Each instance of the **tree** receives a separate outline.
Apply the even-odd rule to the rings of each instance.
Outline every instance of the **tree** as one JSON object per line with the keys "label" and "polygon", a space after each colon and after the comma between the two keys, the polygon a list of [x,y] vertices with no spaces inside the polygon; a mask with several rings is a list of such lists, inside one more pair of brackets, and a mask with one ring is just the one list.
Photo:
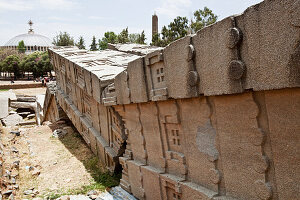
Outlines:
{"label": "tree", "polygon": [[137,33],[132,33],[131,35],[130,33],[128,39],[130,43],[138,43],[138,42],[140,35]]}
{"label": "tree", "polygon": [[2,62],[1,65],[3,67],[1,67],[3,71],[11,73],[14,73],[14,77],[15,79],[20,76],[20,72],[19,67],[20,60],[18,56],[16,55],[11,55],[7,56]]}
{"label": "tree", "polygon": [[145,41],[146,39],[144,29],[141,34],[139,36],[137,42],[139,44],[146,44]]}
{"label": "tree", "polygon": [[84,40],[82,36],[80,36],[79,39],[78,43],[76,43],[76,46],[80,49],[85,49],[85,47]]}
{"label": "tree", "polygon": [[200,9],[194,12],[194,20],[191,21],[191,26],[192,30],[194,33],[203,28],[216,22],[218,17],[208,8],[206,7],[205,6],[203,10]]}
{"label": "tree", "polygon": [[128,26],[127,28],[122,30],[122,31],[118,36],[118,42],[124,44],[129,42],[129,41]]}
{"label": "tree", "polygon": [[179,16],[172,21],[168,26],[169,31],[168,34],[168,40],[171,42],[183,37],[187,35],[188,31],[187,31],[189,26],[188,25],[188,19],[185,17],[181,17]]}
{"label": "tree", "polygon": [[113,44],[117,43],[118,39],[117,37],[118,37],[114,32],[110,31],[111,32],[106,32],[104,33],[104,37],[100,40],[99,38],[99,49],[102,50],[107,49],[107,44],[109,43]]}
{"label": "tree", "polygon": [[55,36],[53,40],[53,44],[56,46],[74,46],[74,41],[73,37],[72,37],[66,32],[61,32],[56,36]]}
{"label": "tree", "polygon": [[18,43],[18,47],[16,48],[18,48],[18,52],[21,53],[25,53],[26,48],[25,47],[24,41],[22,40]]}
{"label": "tree", "polygon": [[51,72],[52,68],[52,66],[50,62],[49,56],[47,52],[35,52],[33,53],[28,55],[21,61],[20,65],[20,69],[24,72],[32,72],[35,78],[43,75],[47,72]]}
{"label": "tree", "polygon": [[90,46],[90,50],[93,51],[97,51],[98,49],[97,50],[96,38],[97,37],[93,36],[92,43]]}
{"label": "tree", "polygon": [[152,40],[152,45],[159,46],[163,47],[176,40],[186,36],[188,33],[192,32],[194,33],[202,28],[211,24],[215,23],[217,19],[217,17],[211,10],[206,7],[204,7],[204,11],[200,9],[194,12],[194,19],[192,19],[190,25],[187,18],[178,16],[167,26],[168,27],[164,26],[163,27],[160,34],[153,35]]}

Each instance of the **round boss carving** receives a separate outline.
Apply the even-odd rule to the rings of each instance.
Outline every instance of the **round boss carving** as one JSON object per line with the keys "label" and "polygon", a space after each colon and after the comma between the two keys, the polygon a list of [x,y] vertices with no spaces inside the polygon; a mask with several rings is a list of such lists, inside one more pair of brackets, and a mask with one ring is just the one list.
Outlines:
{"label": "round boss carving", "polygon": [[230,28],[227,32],[227,44],[228,48],[233,48],[240,42],[241,38],[241,34],[238,28]]}
{"label": "round boss carving", "polygon": [[197,85],[198,81],[198,73],[195,71],[192,71],[188,72],[188,82],[189,86],[190,86],[192,87]]}
{"label": "round boss carving", "polygon": [[193,59],[194,55],[194,49],[193,45],[187,45],[184,50],[186,54],[187,57],[186,58],[187,61],[191,61]]}
{"label": "round boss carving", "polygon": [[241,78],[243,75],[245,70],[245,66],[243,62],[238,60],[234,60],[229,63],[228,74],[230,78],[231,79],[236,80],[241,79]]}

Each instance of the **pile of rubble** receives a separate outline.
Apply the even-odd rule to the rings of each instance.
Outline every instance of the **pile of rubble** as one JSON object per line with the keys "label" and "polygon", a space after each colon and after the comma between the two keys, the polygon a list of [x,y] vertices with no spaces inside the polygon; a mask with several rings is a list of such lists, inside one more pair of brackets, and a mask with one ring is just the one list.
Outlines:
{"label": "pile of rubble", "polygon": [[[15,199],[16,191],[17,190],[19,189],[19,185],[17,183],[17,179],[19,175],[19,167],[20,163],[19,156],[19,151],[14,145],[15,141],[15,137],[21,136],[20,135],[19,131],[15,131],[11,133],[11,137],[9,143],[10,144],[3,144],[2,142],[2,138],[0,138],[0,164],[1,188],[0,199],[6,199],[13,200]],[[4,159],[4,156],[8,156],[11,158],[9,159]],[[0,132],[2,136],[2,134],[1,125],[0,123]]]}

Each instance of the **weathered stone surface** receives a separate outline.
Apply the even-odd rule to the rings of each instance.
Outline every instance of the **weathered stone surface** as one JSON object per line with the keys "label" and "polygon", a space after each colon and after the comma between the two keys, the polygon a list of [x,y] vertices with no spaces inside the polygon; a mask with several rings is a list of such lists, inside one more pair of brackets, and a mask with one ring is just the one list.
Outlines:
{"label": "weathered stone surface", "polygon": [[227,67],[231,61],[236,59],[236,52],[230,48],[227,47],[228,43],[228,36],[227,30],[234,28],[234,21],[233,17],[229,17],[213,25],[201,30],[192,38],[196,56],[195,55],[195,59],[196,69],[200,77],[199,92],[205,96],[237,93],[241,93],[243,90],[240,80],[231,80],[229,75]]}
{"label": "weathered stone surface", "polygon": [[187,98],[194,97],[198,95],[197,87],[196,87],[199,80],[198,74],[192,72],[196,72],[194,66],[193,59],[195,54],[193,45],[191,45],[191,35],[170,44],[164,50],[164,67],[166,79],[166,83],[168,90],[169,97],[174,98]]}
{"label": "weathered stone surface", "polygon": [[3,124],[6,126],[14,126],[18,124],[22,121],[23,121],[23,119],[20,115],[16,114],[11,114],[13,115],[8,115],[8,116],[2,119]]}
{"label": "weathered stone surface", "polygon": [[275,171],[275,177],[277,190],[279,199],[297,199],[299,196],[299,188],[300,182],[299,178],[300,171],[299,167],[300,159],[299,153],[300,145],[300,138],[299,134],[300,128],[300,89],[287,90],[282,90],[265,92],[265,100],[269,123],[270,134],[270,138],[272,146],[272,153]]}
{"label": "weathered stone surface", "polygon": [[266,1],[249,8],[241,15],[236,17],[236,21],[240,30],[243,32],[243,41],[240,47],[241,56],[244,62],[247,67],[247,71],[245,79],[245,89],[262,90],[276,89],[288,87],[300,87],[300,79],[299,62],[293,62],[292,54],[296,53],[299,61],[299,38],[300,29],[299,25],[295,26],[299,20],[299,10],[300,6],[299,1],[293,0],[276,0],[274,1]]}
{"label": "weathered stone surface", "polygon": [[147,92],[146,81],[144,64],[144,60],[143,58],[139,58],[129,63],[128,66],[127,70],[129,79],[128,82],[129,83],[130,95],[131,102],[136,103],[146,102],[148,101]]}
{"label": "weathered stone surface", "polygon": [[268,199],[280,200],[295,199],[299,196],[299,138],[297,134],[300,130],[299,124],[300,94],[298,87],[300,82],[299,10],[300,6],[299,0],[267,0],[246,10],[243,14],[227,18],[186,37],[172,43],[164,49],[130,44],[109,45],[112,50],[92,52],[79,50],[75,48],[60,47],[49,50],[54,59],[54,66],[57,76],[57,88],[56,99],[85,140],[107,169],[112,172],[122,168],[122,176],[120,186],[140,199],[207,199],[222,200],[245,199],[249,200]]}
{"label": "weathered stone surface", "polygon": [[114,82],[115,83],[116,93],[117,100],[117,104],[129,104],[130,102],[130,91],[128,83],[128,75],[126,71],[123,71],[123,72],[117,75]]}

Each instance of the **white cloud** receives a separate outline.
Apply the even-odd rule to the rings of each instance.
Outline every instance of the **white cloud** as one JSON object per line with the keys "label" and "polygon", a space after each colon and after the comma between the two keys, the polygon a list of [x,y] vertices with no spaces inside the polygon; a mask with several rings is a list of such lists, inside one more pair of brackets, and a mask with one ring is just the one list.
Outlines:
{"label": "white cloud", "polygon": [[191,6],[192,5],[192,1],[190,0],[162,0],[162,3],[160,7],[156,8],[157,13],[160,15],[165,15],[171,18],[174,18],[183,14],[184,14],[185,10]]}
{"label": "white cloud", "polygon": [[23,0],[14,0],[8,1],[4,0],[0,0],[0,12],[3,11],[21,11],[32,10],[33,8],[32,4],[29,4],[27,0],[27,2]]}

